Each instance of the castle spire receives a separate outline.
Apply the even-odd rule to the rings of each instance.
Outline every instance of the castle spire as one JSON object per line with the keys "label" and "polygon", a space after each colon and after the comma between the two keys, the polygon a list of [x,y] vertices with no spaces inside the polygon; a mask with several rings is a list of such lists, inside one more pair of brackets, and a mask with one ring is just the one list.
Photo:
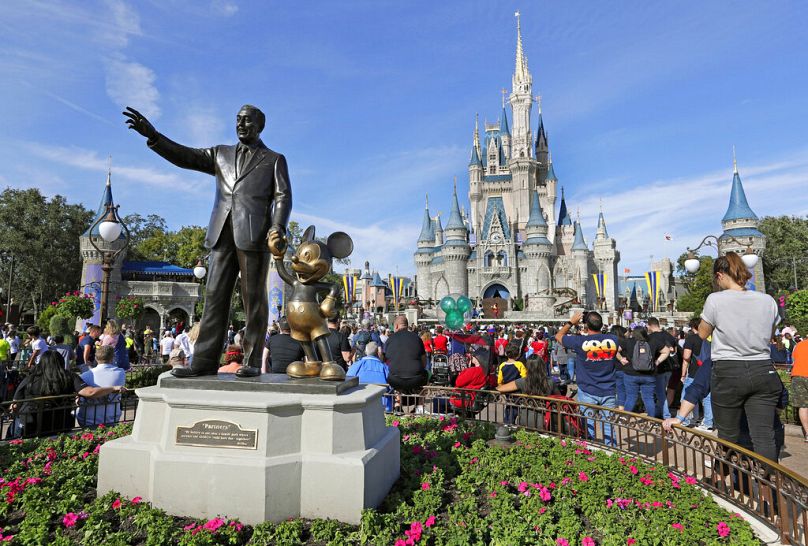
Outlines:
{"label": "castle spire", "polygon": [[418,243],[432,243],[435,238],[433,223],[429,212],[428,203],[428,193],[426,199],[426,203],[421,231],[418,239]]}
{"label": "castle spire", "polygon": [[516,59],[514,77],[514,82],[529,82],[531,79],[529,72],[528,73],[527,59],[524,53],[522,41],[520,12],[516,10],[515,15],[517,19],[517,38]]}
{"label": "castle spire", "polygon": [[569,214],[565,200],[564,189],[562,185],[562,190],[561,201],[558,220],[558,226],[572,225],[572,221]]}
{"label": "castle spire", "polygon": [[580,224],[577,220],[574,225],[574,241],[572,247],[572,251],[587,251],[588,249],[583,237],[582,229]]}
{"label": "castle spire", "polygon": [[734,169],[731,193],[728,208],[722,220],[724,222],[739,220],[758,220],[758,218],[749,205],[745,193],[737,168],[737,163],[733,148],[733,165]]}
{"label": "castle spire", "polygon": [[449,218],[445,230],[447,231],[455,229],[465,229],[465,225],[462,219],[457,194],[456,176],[454,182],[452,206]]}
{"label": "castle spire", "polygon": [[737,163],[735,146],[733,145],[732,149],[733,157],[733,171],[734,175],[738,175],[738,170]]}

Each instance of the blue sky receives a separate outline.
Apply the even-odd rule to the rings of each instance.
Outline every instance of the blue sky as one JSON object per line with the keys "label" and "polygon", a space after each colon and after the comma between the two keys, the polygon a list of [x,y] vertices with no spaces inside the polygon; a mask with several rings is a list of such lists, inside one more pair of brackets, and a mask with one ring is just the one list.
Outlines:
{"label": "blue sky", "polygon": [[354,266],[368,260],[383,272],[414,273],[412,256],[422,217],[424,193],[429,192],[433,211],[448,212],[453,175],[465,195],[474,113],[492,122],[499,117],[501,87],[510,87],[516,40],[514,10],[521,10],[524,44],[536,94],[541,94],[555,169],[573,211],[580,208],[586,237],[591,243],[601,200],[611,236],[617,237],[624,267],[644,272],[651,256],[674,256],[720,228],[732,177],[731,146],[737,146],[739,168],[752,207],[758,214],[808,214],[808,59],[808,4],[801,2],[701,2],[697,3],[601,2],[249,2],[237,0],[118,0],[74,2],[11,0],[0,3],[0,186],[35,187],[96,208],[103,187],[108,153],[113,157],[113,189],[122,213],[161,214],[172,227],[207,224],[213,197],[213,178],[173,168],[146,148],[141,137],[126,130],[119,112],[127,103],[150,115],[158,130],[183,143],[199,146],[235,142],[234,119],[241,103],[259,105],[269,116],[264,143],[287,156],[295,197],[293,219],[316,223],[321,233],[342,228],[355,238]]}

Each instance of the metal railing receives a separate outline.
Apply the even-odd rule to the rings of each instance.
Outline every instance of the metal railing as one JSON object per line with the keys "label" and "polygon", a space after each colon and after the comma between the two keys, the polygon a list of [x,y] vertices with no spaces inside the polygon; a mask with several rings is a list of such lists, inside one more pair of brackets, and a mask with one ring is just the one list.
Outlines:
{"label": "metal railing", "polygon": [[662,429],[661,420],[643,415],[582,403],[566,398],[544,397],[428,386],[416,394],[398,396],[403,412],[422,413],[455,413],[467,419],[490,423],[515,425],[525,429],[555,436],[582,439],[604,449],[634,456],[650,463],[663,464],[676,473],[697,478],[701,486],[711,493],[744,510],[778,533],[781,541],[788,544],[806,544],[806,530],[808,526],[808,479],[743,447],[727,442],[707,433],[677,426],[669,433]]}
{"label": "metal railing", "polygon": [[[808,525],[808,479],[745,448],[696,430],[675,426],[672,432],[663,431],[660,420],[643,415],[578,402],[567,398],[533,396],[432,386],[426,386],[413,394],[393,393],[385,395],[392,408],[394,399],[398,412],[416,414],[455,414],[467,419],[494,424],[514,425],[525,429],[559,437],[585,440],[600,448],[633,456],[653,464],[663,464],[677,474],[696,477],[704,489],[752,515],[778,533],[781,541],[788,544],[805,544]],[[134,421],[139,398],[131,391],[118,396],[119,400],[104,398],[93,400],[72,395],[40,398],[0,404],[0,429],[3,438],[46,436],[78,429]]]}

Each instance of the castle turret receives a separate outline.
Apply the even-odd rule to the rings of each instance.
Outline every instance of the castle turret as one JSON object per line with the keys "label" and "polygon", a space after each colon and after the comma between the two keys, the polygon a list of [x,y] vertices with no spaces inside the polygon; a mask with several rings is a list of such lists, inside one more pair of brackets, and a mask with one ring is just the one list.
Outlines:
{"label": "castle turret", "polygon": [[433,222],[435,237],[435,246],[438,247],[442,246],[444,241],[444,234],[443,229],[439,215],[434,218]]}
{"label": "castle turret", "polygon": [[428,205],[428,197],[427,195],[421,232],[418,239],[415,255],[415,259],[417,276],[416,290],[419,298],[424,300],[433,298],[431,290],[431,283],[430,266],[435,248],[435,236],[433,224]]}
{"label": "castle turret", "polygon": [[577,220],[574,224],[574,239],[572,247],[572,253],[576,266],[575,280],[577,285],[577,290],[580,302],[583,304],[587,304],[587,288],[589,275],[588,266],[588,248],[584,239],[582,229],[579,222]]}
{"label": "castle turret", "polygon": [[550,277],[550,256],[553,246],[547,237],[548,225],[542,211],[538,193],[534,191],[532,197],[530,211],[530,216],[526,225],[526,238],[522,246],[523,250],[528,261],[526,280],[528,293],[548,291],[551,286]]}
{"label": "castle turret", "polygon": [[597,273],[603,274],[604,292],[601,297],[604,298],[604,302],[606,310],[613,311],[618,307],[618,279],[617,274],[620,255],[616,248],[616,241],[609,237],[603,212],[601,210],[598,220],[598,225],[594,245],[594,258],[597,269]]}
{"label": "castle turret", "polygon": [[468,291],[468,273],[467,269],[469,256],[471,251],[468,241],[468,231],[461,214],[457,194],[457,188],[455,183],[450,214],[444,233],[445,239],[442,249],[442,257],[444,262],[446,278],[450,293],[457,293],[466,295]]}
{"label": "castle turret", "polygon": [[[94,295],[96,308],[94,316],[81,322],[99,324],[100,320],[102,281],[103,276],[102,269],[103,256],[91,244],[91,239],[104,251],[117,251],[126,244],[125,235],[122,231],[118,239],[110,243],[106,241],[101,237],[98,226],[93,227],[99,219],[107,215],[107,207],[114,204],[111,183],[111,169],[107,176],[106,183],[99,207],[89,227],[79,238],[80,248],[83,263],[82,268],[81,287],[82,293]],[[121,274],[122,266],[127,254],[125,250],[117,255],[110,272],[109,295],[118,294],[122,278]],[[114,318],[114,298],[110,298],[108,318]],[[83,329],[84,324],[76,323],[79,330]]]}
{"label": "castle turret", "polygon": [[471,217],[470,222],[473,227],[481,222],[482,208],[482,199],[483,195],[482,188],[484,170],[481,158],[480,140],[479,133],[478,116],[475,116],[475,125],[471,155],[469,166],[469,180],[470,186],[469,197],[471,205]]}
{"label": "castle turret", "polygon": [[528,69],[527,59],[523,49],[521,31],[521,20],[517,11],[517,43],[515,65],[512,81],[512,92],[509,99],[513,112],[513,130],[511,148],[511,158],[530,158],[532,141],[530,123],[530,113],[533,101],[532,90],[532,76]]}
{"label": "castle turret", "polygon": [[503,96],[502,111],[501,116],[500,131],[503,153],[507,161],[511,156],[511,136],[505,104],[504,94]]}
{"label": "castle turret", "polygon": [[[766,239],[764,234],[759,231],[759,219],[750,207],[739,174],[733,147],[733,177],[729,203],[727,210],[722,220],[723,233],[719,239],[719,253],[724,254],[730,251],[743,255],[749,245],[756,254],[761,255],[766,248]],[[765,281],[761,259],[752,270],[753,277],[750,283],[756,291],[765,292]]]}

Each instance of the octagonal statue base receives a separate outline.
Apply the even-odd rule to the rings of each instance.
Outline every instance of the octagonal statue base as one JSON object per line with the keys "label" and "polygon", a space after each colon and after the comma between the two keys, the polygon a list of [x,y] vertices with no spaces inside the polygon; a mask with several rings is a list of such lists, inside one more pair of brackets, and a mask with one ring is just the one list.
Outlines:
{"label": "octagonal statue base", "polygon": [[381,399],[384,387],[347,382],[336,384],[313,380],[290,381],[286,376],[269,374],[244,381],[229,375],[179,380],[164,373],[156,386],[138,389],[139,404],[132,435],[105,443],[100,450],[98,494],[116,491],[129,498],[139,496],[171,514],[180,516],[237,518],[248,525],[291,518],[330,518],[357,525],[363,508],[375,507],[382,501],[398,477],[400,469],[399,432],[396,427],[386,427]]}

